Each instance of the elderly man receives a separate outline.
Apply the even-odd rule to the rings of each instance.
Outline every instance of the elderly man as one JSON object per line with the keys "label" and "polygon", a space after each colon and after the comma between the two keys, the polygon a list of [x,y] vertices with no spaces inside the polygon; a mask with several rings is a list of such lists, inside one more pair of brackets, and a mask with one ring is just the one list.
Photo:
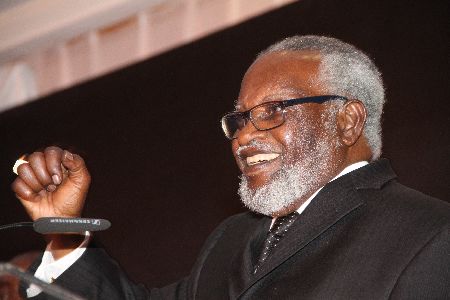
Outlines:
{"label": "elderly man", "polygon": [[[90,239],[59,235],[49,236],[47,250],[35,275],[40,278],[59,284],[90,299],[139,299],[143,298],[186,299],[448,299],[450,276],[449,205],[401,185],[386,160],[379,159],[381,151],[381,129],[380,122],[384,100],[384,90],[380,74],[370,59],[355,47],[332,38],[313,36],[296,36],[279,42],[261,53],[245,74],[235,111],[224,116],[221,123],[226,136],[231,142],[234,156],[242,173],[239,194],[250,212],[233,216],[224,221],[208,238],[189,276],[167,287],[149,290],[131,283],[104,251],[91,245],[86,247]],[[33,219],[46,216],[80,217],[91,179],[81,157],[52,146],[43,152],[36,152],[29,156],[29,164],[20,165],[13,189]],[[27,292],[29,296],[44,297],[31,287]]]}

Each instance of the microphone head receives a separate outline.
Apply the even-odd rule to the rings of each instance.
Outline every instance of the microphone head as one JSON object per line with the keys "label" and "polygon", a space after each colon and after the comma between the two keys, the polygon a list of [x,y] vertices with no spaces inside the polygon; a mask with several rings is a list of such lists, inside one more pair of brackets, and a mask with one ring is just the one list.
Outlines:
{"label": "microphone head", "polygon": [[33,227],[35,231],[42,234],[61,233],[77,233],[84,234],[85,231],[100,231],[108,229],[112,225],[109,221],[104,219],[86,218],[72,218],[50,217],[38,218],[33,224]]}

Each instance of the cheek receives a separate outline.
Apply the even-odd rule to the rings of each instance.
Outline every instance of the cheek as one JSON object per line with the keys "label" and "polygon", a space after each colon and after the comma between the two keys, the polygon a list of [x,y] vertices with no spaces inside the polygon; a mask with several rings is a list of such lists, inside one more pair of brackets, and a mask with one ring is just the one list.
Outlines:
{"label": "cheek", "polygon": [[283,136],[283,141],[284,147],[286,151],[285,155],[287,159],[292,160],[297,160],[302,157],[306,155],[312,155],[311,150],[315,148],[317,144],[317,129],[303,120],[295,123],[291,123],[287,124],[286,129],[287,129]]}

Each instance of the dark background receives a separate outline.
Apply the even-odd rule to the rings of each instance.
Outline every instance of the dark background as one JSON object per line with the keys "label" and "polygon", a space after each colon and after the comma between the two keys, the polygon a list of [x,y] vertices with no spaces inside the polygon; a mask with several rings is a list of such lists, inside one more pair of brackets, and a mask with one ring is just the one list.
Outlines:
{"label": "dark background", "polygon": [[[113,228],[98,235],[109,251],[125,268],[133,279],[151,286],[167,284],[187,274],[204,240],[214,227],[227,216],[244,210],[236,193],[239,174],[232,157],[228,141],[223,137],[219,124],[221,115],[230,110],[238,94],[241,77],[258,52],[281,38],[297,34],[320,34],[334,36],[357,46],[372,56],[384,75],[388,98],[384,118],[384,157],[390,158],[402,182],[425,193],[449,201],[450,106],[449,101],[449,21],[448,1],[412,1],[310,0],[295,3],[146,61],[47,97],[38,101],[0,114],[0,225],[29,219],[8,187],[15,177],[10,168],[20,155],[51,144],[57,144],[81,154],[86,160],[93,177],[85,215],[112,220]],[[0,232],[0,261],[9,259],[20,252],[44,247],[41,237],[27,229]]]}

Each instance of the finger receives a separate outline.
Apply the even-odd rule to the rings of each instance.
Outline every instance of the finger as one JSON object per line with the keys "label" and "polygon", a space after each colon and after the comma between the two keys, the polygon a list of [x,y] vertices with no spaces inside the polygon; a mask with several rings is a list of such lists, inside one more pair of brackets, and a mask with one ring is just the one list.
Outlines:
{"label": "finger", "polygon": [[28,156],[28,161],[41,185],[47,188],[50,184],[54,184],[53,183],[52,179],[47,169],[44,153],[40,152],[35,152]]}
{"label": "finger", "polygon": [[89,185],[90,181],[90,175],[87,169],[84,161],[82,157],[76,154],[74,154],[68,151],[64,151],[63,156],[62,163],[65,168],[67,168],[68,172],[69,179],[81,188],[85,187],[86,189]]}
{"label": "finger", "polygon": [[39,181],[36,176],[30,164],[23,164],[18,167],[17,172],[18,170],[18,175],[24,182],[31,189],[36,193],[37,193],[45,188],[43,187]]}
{"label": "finger", "polygon": [[61,167],[61,163],[62,159],[63,151],[61,148],[52,146],[45,149],[44,153],[47,169],[52,179],[52,182],[56,185],[57,185],[61,184],[63,177],[63,171]]}
{"label": "finger", "polygon": [[23,200],[32,200],[36,194],[20,177],[17,177],[11,186],[13,191],[19,199],[23,202]]}

